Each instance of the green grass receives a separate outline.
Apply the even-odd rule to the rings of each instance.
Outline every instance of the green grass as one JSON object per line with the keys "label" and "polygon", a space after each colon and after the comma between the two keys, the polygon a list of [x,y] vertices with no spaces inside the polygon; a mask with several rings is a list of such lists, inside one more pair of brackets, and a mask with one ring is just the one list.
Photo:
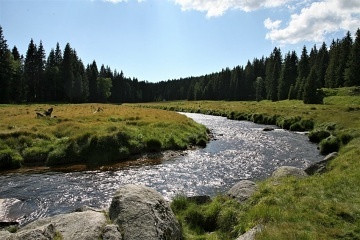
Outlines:
{"label": "green grass", "polygon": [[[36,118],[36,112],[45,110],[52,106],[46,105],[0,105],[0,169],[17,168],[21,166],[46,165],[50,166],[66,164],[83,163],[90,165],[101,165],[126,159],[133,155],[156,151],[185,149],[192,145],[204,145],[204,138],[207,142],[207,129],[201,125],[183,115],[161,110],[137,108],[138,107],[104,104],[65,104],[54,106],[53,115],[57,116],[53,118],[44,117]],[[94,111],[101,108],[103,111]]]}
{"label": "green grass", "polygon": [[[300,124],[306,125],[301,130],[310,129],[313,141],[319,143],[320,149],[323,153],[339,150],[339,156],[332,161],[327,172],[321,175],[314,175],[306,178],[298,179],[291,177],[275,181],[271,178],[259,183],[259,191],[243,205],[237,203],[223,196],[216,197],[212,202],[200,206],[182,199],[180,204],[178,198],[174,199],[172,206],[183,228],[185,239],[233,239],[260,223],[263,227],[262,232],[257,234],[256,239],[350,239],[360,239],[360,105],[358,88],[346,88],[342,89],[325,89],[326,96],[323,105],[306,105],[299,101],[288,101],[272,102],[268,101],[252,102],[199,101],[195,102],[182,101],[174,102],[144,104],[140,106],[178,111],[188,111],[225,116],[231,119],[246,120],[262,123],[271,123],[287,129],[297,130]],[[216,222],[212,229],[206,229],[210,222]]]}

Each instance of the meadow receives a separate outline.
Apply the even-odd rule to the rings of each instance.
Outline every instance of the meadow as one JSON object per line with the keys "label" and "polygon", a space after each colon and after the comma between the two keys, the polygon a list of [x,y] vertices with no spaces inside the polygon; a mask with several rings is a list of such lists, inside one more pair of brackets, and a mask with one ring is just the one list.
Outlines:
{"label": "meadow", "polygon": [[172,207],[183,227],[185,239],[232,239],[258,225],[262,225],[262,231],[256,235],[256,239],[360,239],[360,101],[360,88],[342,88],[340,89],[324,89],[326,96],[322,105],[306,105],[299,101],[281,101],[277,102],[265,101],[258,102],[194,101],[163,102],[147,104],[141,104],[142,107],[157,108],[178,111],[189,111],[224,116],[231,119],[246,120],[261,123],[273,124],[286,129],[297,131],[309,131],[309,139],[319,144],[319,150],[324,154],[337,150],[340,154],[328,165],[327,170],[324,174],[317,174],[301,179],[290,177],[277,180],[270,178],[264,181],[258,182],[259,191],[243,205],[223,195],[216,196],[210,203],[198,204],[180,195],[173,200]]}
{"label": "meadow", "polygon": [[[131,106],[104,104],[67,104],[43,105],[37,104],[35,105],[0,105],[0,169],[18,168],[22,166],[52,166],[66,164],[83,163],[93,166],[97,166],[127,159],[134,155],[167,150],[182,150],[195,145],[205,146],[207,141],[207,129],[203,126],[184,116],[173,112],[153,109],[143,109]],[[39,116],[35,113],[42,114],[51,107],[53,108],[52,116]]]}

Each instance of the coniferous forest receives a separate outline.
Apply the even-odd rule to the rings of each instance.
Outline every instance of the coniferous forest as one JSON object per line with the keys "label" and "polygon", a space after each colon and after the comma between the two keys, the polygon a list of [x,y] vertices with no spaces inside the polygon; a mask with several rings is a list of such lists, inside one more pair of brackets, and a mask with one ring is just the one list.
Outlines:
{"label": "coniferous forest", "polygon": [[334,39],[329,47],[324,43],[318,48],[315,44],[310,50],[304,46],[299,57],[295,51],[282,53],[280,48],[275,47],[268,57],[256,58],[247,62],[246,66],[237,66],[232,69],[226,68],[220,71],[202,76],[175,79],[153,83],[145,81],[140,81],[136,78],[125,77],[122,71],[113,70],[109,67],[102,64],[99,68],[95,60],[85,66],[75,49],[68,43],[62,51],[59,42],[47,55],[41,41],[37,44],[31,39],[25,55],[20,54],[16,46],[11,49],[8,45],[0,25],[0,103],[34,103],[55,102],[74,103],[97,102],[101,103],[146,102],[169,100],[227,100],[231,101],[262,100],[270,100],[275,101],[289,99],[299,99],[309,104],[314,103],[322,103],[322,93],[321,88],[335,88],[349,86],[360,86],[360,28],[353,39],[349,31],[342,39]]}

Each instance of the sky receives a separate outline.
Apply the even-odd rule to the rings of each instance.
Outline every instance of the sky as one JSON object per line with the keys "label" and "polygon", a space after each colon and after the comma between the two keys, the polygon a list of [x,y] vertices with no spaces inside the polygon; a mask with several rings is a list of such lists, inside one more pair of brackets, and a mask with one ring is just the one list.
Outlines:
{"label": "sky", "polygon": [[280,47],[283,56],[289,51],[297,51],[299,56],[304,45],[309,51],[315,44],[319,46],[324,42],[329,46],[333,39],[343,38],[348,30],[354,38],[356,30],[360,27],[360,0],[354,0],[175,0],[0,0],[0,25],[3,30],[3,34],[10,48],[16,46],[21,54],[25,55],[31,39],[38,45],[41,40],[47,54],[59,43],[62,50],[68,42],[86,65],[95,60],[99,68],[103,64],[113,70],[122,71],[126,77],[135,77],[141,80],[152,82],[196,76],[217,72],[227,67],[231,69],[237,65],[244,66],[248,60],[269,56],[275,47]]}

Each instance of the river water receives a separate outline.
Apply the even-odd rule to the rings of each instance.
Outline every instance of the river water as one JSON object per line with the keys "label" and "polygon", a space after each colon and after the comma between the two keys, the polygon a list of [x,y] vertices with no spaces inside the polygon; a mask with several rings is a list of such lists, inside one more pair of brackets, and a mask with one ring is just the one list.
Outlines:
{"label": "river water", "polygon": [[272,126],[275,131],[262,131],[266,126],[244,121],[237,121],[229,120],[223,117],[189,113],[184,113],[189,117],[202,124],[206,125],[212,132],[214,139],[208,143],[207,147],[202,149],[188,150],[180,154],[165,154],[160,158],[146,160],[142,159],[125,164],[120,164],[96,170],[68,171],[55,171],[0,174],[0,199],[6,199],[0,201],[0,220],[5,218],[25,224],[39,218],[50,216],[61,213],[67,213],[85,205],[97,208],[109,207],[113,193],[121,186],[128,183],[142,184],[155,189],[169,200],[177,194],[196,195],[208,195],[212,196],[226,191],[237,182],[243,179],[258,180],[268,177],[277,168],[284,165],[305,168],[312,163],[322,159],[315,144],[310,143],[307,137],[303,134],[286,131]]}

